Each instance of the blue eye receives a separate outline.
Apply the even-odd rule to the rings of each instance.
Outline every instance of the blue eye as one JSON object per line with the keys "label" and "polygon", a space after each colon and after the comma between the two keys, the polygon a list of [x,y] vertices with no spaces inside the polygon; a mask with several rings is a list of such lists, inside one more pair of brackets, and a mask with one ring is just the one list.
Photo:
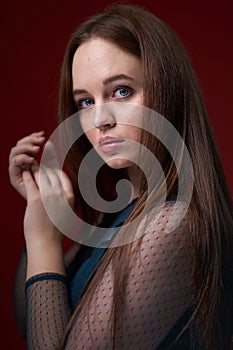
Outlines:
{"label": "blue eye", "polygon": [[77,106],[79,110],[81,109],[85,109],[89,107],[94,104],[94,100],[93,100],[89,98],[84,98],[78,101],[77,102]]}
{"label": "blue eye", "polygon": [[117,98],[126,98],[132,94],[132,88],[125,86],[121,86],[123,87],[117,87],[119,88],[115,89],[114,93],[114,97]]}

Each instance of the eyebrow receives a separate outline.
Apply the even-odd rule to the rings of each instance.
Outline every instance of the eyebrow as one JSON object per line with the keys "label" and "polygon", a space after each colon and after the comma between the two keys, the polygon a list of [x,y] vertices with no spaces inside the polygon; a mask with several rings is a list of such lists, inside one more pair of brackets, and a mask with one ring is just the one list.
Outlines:
{"label": "eyebrow", "polygon": [[[124,80],[122,79],[127,80],[134,81],[135,79],[127,75],[123,74],[119,74],[105,79],[103,81],[103,85],[107,85],[115,81],[120,80]],[[84,89],[74,89],[73,92],[73,96],[80,94],[83,94],[88,92]]]}

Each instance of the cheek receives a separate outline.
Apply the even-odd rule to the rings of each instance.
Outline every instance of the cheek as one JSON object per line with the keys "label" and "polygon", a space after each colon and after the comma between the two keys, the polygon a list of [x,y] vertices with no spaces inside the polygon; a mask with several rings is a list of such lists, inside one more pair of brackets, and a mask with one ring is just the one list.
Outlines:
{"label": "cheek", "polygon": [[92,146],[96,146],[98,143],[98,142],[95,130],[90,130],[84,134],[86,135],[86,136],[92,145]]}
{"label": "cheek", "polygon": [[127,136],[128,134],[128,138],[133,140],[136,141],[140,142],[142,133],[142,129],[138,127],[130,126],[132,127],[127,128],[126,133]]}

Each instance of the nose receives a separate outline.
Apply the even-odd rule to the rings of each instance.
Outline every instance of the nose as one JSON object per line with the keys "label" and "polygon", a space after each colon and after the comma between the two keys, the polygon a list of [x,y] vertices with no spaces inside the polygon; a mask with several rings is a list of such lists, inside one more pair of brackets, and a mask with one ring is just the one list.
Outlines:
{"label": "nose", "polygon": [[108,129],[114,127],[116,124],[116,120],[115,118],[113,108],[112,110],[108,104],[104,104],[97,106],[98,105],[95,106],[96,110],[95,109],[94,124],[95,128],[100,129]]}

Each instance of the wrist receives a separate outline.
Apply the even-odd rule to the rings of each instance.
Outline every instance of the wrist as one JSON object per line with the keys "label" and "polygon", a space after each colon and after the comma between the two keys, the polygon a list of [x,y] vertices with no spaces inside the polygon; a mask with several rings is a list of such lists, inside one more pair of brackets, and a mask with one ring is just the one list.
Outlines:
{"label": "wrist", "polygon": [[57,248],[62,247],[63,241],[63,236],[59,234],[57,235],[42,235],[44,236],[37,234],[39,235],[29,235],[25,237],[25,244],[28,250],[29,249],[34,250],[38,249],[45,250],[45,251],[50,249],[53,248]]}
{"label": "wrist", "polygon": [[46,243],[42,240],[36,241],[31,242],[26,242],[27,254],[27,279],[33,276],[41,273],[50,272],[59,273],[65,275],[65,271],[63,251],[62,244],[61,242],[53,242],[46,240]]}
{"label": "wrist", "polygon": [[28,233],[24,232],[24,236],[26,244],[26,246],[31,247],[41,247],[45,248],[47,246],[58,246],[62,245],[62,244],[64,237],[59,231],[54,229],[55,230],[49,231],[45,231],[41,232],[41,231],[38,232],[32,231]]}

